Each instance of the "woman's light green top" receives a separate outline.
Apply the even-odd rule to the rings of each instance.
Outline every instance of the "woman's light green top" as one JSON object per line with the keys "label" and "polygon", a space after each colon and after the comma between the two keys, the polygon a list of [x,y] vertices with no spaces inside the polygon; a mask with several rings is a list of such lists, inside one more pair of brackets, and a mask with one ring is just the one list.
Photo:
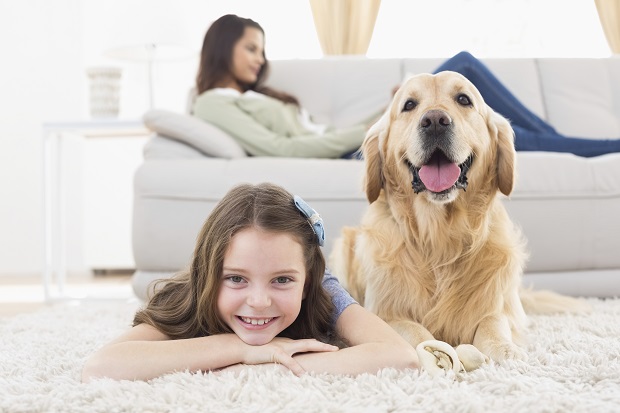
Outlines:
{"label": "woman's light green top", "polygon": [[214,125],[231,135],[244,149],[250,155],[261,156],[336,158],[359,148],[365,136],[366,126],[362,124],[346,128],[327,128],[321,133],[315,128],[304,125],[297,106],[254,92],[239,93],[231,89],[211,89],[198,96],[193,104],[193,115]]}

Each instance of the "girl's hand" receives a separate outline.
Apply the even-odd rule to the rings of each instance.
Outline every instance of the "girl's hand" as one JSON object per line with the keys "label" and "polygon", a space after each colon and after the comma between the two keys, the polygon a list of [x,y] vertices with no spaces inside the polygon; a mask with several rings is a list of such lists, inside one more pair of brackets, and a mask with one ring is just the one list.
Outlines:
{"label": "girl's hand", "polygon": [[314,339],[305,339],[295,340],[287,338],[277,337],[270,342],[264,345],[258,346],[252,346],[248,345],[242,363],[251,365],[267,363],[271,363],[280,364],[286,367],[298,376],[306,372],[299,363],[293,359],[293,355],[300,353],[313,352],[326,352],[337,351],[338,347],[318,341]]}

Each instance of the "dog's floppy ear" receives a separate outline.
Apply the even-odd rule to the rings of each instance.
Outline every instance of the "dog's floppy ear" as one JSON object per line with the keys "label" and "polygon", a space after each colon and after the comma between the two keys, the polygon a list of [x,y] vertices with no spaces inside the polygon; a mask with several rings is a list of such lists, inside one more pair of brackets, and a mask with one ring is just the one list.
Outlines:
{"label": "dog's floppy ear", "polygon": [[364,186],[369,203],[373,203],[378,197],[383,186],[382,161],[382,156],[380,146],[380,136],[385,133],[388,121],[387,111],[368,131],[362,146],[363,157],[365,162],[366,170],[364,181]]}
{"label": "dog's floppy ear", "polygon": [[498,186],[500,191],[507,196],[512,192],[516,177],[516,153],[514,145],[514,131],[507,119],[491,110],[491,114],[488,121],[494,125],[489,125],[491,131],[494,131],[497,136],[497,168]]}

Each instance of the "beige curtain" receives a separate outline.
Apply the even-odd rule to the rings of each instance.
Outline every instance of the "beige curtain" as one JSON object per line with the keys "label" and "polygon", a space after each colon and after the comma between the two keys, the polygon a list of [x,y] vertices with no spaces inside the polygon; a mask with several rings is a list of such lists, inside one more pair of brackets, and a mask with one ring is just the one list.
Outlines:
{"label": "beige curtain", "polygon": [[315,26],[324,55],[364,55],[367,51],[372,35],[381,0],[310,0]]}
{"label": "beige curtain", "polygon": [[600,20],[608,43],[611,49],[614,54],[620,54],[620,0],[595,0],[595,2]]}

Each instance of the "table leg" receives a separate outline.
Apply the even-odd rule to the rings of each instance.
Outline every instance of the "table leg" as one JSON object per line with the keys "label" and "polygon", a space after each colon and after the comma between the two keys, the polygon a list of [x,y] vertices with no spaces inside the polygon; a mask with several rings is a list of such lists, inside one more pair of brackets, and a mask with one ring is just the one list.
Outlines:
{"label": "table leg", "polygon": [[66,268],[66,210],[63,177],[62,141],[56,131],[44,129],[43,134],[43,237],[43,281],[45,302],[49,303],[59,298],[63,299],[65,294]]}
{"label": "table leg", "polygon": [[44,296],[45,302],[49,302],[51,298],[51,279],[53,274],[52,261],[52,216],[51,193],[51,182],[52,164],[51,153],[52,139],[48,130],[44,129],[42,135],[42,151],[43,157],[42,178],[43,200],[43,276]]}

